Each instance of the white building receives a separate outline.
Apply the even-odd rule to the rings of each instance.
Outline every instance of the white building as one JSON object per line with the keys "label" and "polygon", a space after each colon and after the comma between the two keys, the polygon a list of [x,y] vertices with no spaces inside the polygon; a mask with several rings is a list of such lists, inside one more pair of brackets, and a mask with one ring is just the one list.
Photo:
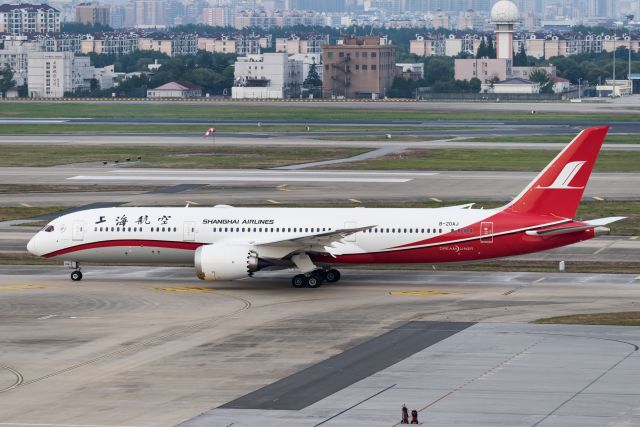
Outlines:
{"label": "white building", "polygon": [[235,64],[234,83],[232,90],[232,97],[236,99],[251,98],[251,99],[270,98],[277,99],[298,97],[304,80],[303,71],[303,62],[299,60],[290,58],[286,53],[267,53],[259,55],[251,55],[239,58]]}
{"label": "white building", "polygon": [[101,89],[106,89],[113,86],[113,67],[107,67],[99,70],[91,66],[89,57],[77,57],[71,52],[30,52],[28,56],[28,85],[30,97],[51,98],[61,98],[68,92],[73,92],[92,89],[92,81],[96,80]]}
{"label": "white building", "polygon": [[628,96],[632,94],[632,87],[631,80],[606,80],[604,84],[596,86],[596,91],[599,97],[615,97]]}
{"label": "white building", "polygon": [[487,83],[482,85],[482,92],[486,93],[505,94],[536,94],[540,93],[540,84],[529,80],[518,78],[512,78],[491,84]]}
{"label": "white building", "polygon": [[0,33],[6,33],[16,35],[28,33],[46,33],[59,32],[61,23],[60,11],[46,4],[33,5],[31,4],[2,4],[0,7]]}

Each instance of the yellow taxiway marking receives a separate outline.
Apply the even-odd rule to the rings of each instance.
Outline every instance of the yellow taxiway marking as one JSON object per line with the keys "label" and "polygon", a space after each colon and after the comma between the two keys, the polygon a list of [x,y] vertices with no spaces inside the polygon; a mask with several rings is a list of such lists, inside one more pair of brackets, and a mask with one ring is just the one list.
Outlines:
{"label": "yellow taxiway marking", "polygon": [[277,190],[282,191],[293,191],[287,188],[288,184],[281,184],[276,187]]}
{"label": "yellow taxiway marking", "polygon": [[348,200],[354,203],[363,203],[360,200],[352,198],[348,199]]}
{"label": "yellow taxiway marking", "polygon": [[636,240],[640,237],[638,236],[632,236],[628,239],[631,240]]}
{"label": "yellow taxiway marking", "polygon": [[23,285],[14,285],[0,286],[0,291],[6,291],[23,290],[42,289],[46,289],[51,288],[50,286],[36,285],[32,285],[27,284]]}
{"label": "yellow taxiway marking", "polygon": [[442,200],[434,197],[431,197],[430,200],[431,200],[438,203],[442,203]]}
{"label": "yellow taxiway marking", "polygon": [[605,199],[601,197],[597,196],[593,196],[593,199],[599,201],[604,201]]}
{"label": "yellow taxiway marking", "polygon": [[267,199],[267,201],[273,204],[281,204],[280,202],[275,200],[269,199]]}
{"label": "yellow taxiway marking", "polygon": [[399,296],[423,296],[444,295],[456,295],[460,293],[455,292],[451,292],[439,290],[407,290],[405,291],[393,291],[389,292],[390,295]]}
{"label": "yellow taxiway marking", "polygon": [[19,204],[23,207],[29,208],[32,208],[33,206],[27,203],[21,203]]}
{"label": "yellow taxiway marking", "polygon": [[212,292],[215,290],[211,288],[197,287],[163,287],[161,288],[153,288],[154,290],[166,292]]}

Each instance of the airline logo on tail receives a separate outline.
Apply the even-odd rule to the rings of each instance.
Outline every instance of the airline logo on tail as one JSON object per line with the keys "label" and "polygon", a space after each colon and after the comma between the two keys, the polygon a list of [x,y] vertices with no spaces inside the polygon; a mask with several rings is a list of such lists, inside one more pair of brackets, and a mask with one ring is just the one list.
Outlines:
{"label": "airline logo on tail", "polygon": [[571,182],[578,173],[583,166],[588,162],[585,161],[574,161],[576,162],[571,162],[565,165],[563,169],[552,184],[547,187],[542,187],[538,186],[539,189],[582,189],[585,187],[571,187],[570,184]]}

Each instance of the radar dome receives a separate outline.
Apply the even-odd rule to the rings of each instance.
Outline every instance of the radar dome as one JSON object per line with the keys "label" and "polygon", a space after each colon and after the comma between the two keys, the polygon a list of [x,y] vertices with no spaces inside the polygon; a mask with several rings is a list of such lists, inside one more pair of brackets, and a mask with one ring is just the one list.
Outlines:
{"label": "radar dome", "polygon": [[519,20],[519,12],[517,7],[512,1],[508,0],[501,0],[494,4],[491,10],[491,20],[496,23],[513,23]]}

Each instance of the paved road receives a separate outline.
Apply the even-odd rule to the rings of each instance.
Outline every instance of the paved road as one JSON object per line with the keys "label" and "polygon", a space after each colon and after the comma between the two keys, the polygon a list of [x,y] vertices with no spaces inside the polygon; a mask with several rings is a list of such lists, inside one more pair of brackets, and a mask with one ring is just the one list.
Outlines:
{"label": "paved road", "polygon": [[[615,365],[630,349],[613,340],[640,342],[637,328],[599,328],[535,327],[524,324],[536,318],[575,312],[603,312],[635,310],[640,291],[636,275],[371,271],[345,270],[342,283],[315,289],[293,289],[288,282],[291,273],[261,274],[248,281],[211,283],[198,282],[191,268],[87,267],[82,284],[72,283],[64,267],[1,266],[0,271],[0,334],[3,349],[0,355],[0,421],[6,425],[87,425],[172,426],[346,351],[410,321],[483,322],[438,343],[388,369],[383,370],[298,412],[279,412],[283,422],[273,421],[274,413],[259,414],[260,425],[307,425],[341,413],[333,425],[388,425],[397,421],[402,402],[419,409],[452,391],[420,416],[434,425],[531,425],[578,392],[571,406],[564,406],[555,425],[574,425],[572,415],[581,413],[582,425],[602,425],[602,421],[636,425],[638,356]],[[221,415],[247,425],[255,425],[255,418],[245,412]],[[396,383],[390,394],[373,395]],[[373,400],[348,410],[369,396]],[[360,354],[361,363],[367,364],[368,354]]]}
{"label": "paved road", "polygon": [[[426,171],[422,172],[398,171],[315,171],[275,170],[182,170],[119,168],[97,164],[80,167],[22,168],[0,168],[0,182],[6,185],[42,185],[48,188],[45,192],[21,192],[6,194],[0,199],[0,206],[14,206],[24,203],[32,205],[83,205],[96,202],[121,202],[140,205],[182,204],[190,200],[204,206],[219,204],[266,204],[312,202],[344,202],[350,199],[371,203],[428,199],[433,198],[444,200],[507,200],[518,194],[534,177],[536,173],[512,172]],[[595,173],[591,179],[584,197],[602,197],[608,199],[637,199],[640,195],[640,173]],[[166,191],[160,195],[153,188],[164,187]],[[73,192],[65,192],[66,186],[73,186]],[[92,185],[103,186],[98,192]],[[138,190],[126,191],[133,186]],[[84,184],[86,191],[81,191]]]}
{"label": "paved road", "polygon": [[[540,112],[550,112],[601,113],[623,113],[630,114],[637,113],[640,106],[640,96],[634,96],[611,100],[596,99],[594,103],[585,98],[583,103],[555,102],[544,103],[538,102],[515,102],[511,103],[489,102],[440,102],[436,101],[418,102],[395,102],[391,101],[379,102],[326,101],[320,102],[254,101],[236,101],[222,100],[218,101],[212,100],[205,103],[194,101],[158,101],[156,105],[198,105],[206,108],[210,106],[221,108],[228,106],[234,108],[245,106],[322,109],[333,108],[380,110],[460,111],[514,111],[529,112],[533,110]],[[154,104],[147,101],[112,101],[121,104]],[[97,104],[104,104],[106,101],[72,101],[76,103]],[[42,103],[51,103],[51,101],[42,101]],[[35,103],[41,101],[31,101]]]}

